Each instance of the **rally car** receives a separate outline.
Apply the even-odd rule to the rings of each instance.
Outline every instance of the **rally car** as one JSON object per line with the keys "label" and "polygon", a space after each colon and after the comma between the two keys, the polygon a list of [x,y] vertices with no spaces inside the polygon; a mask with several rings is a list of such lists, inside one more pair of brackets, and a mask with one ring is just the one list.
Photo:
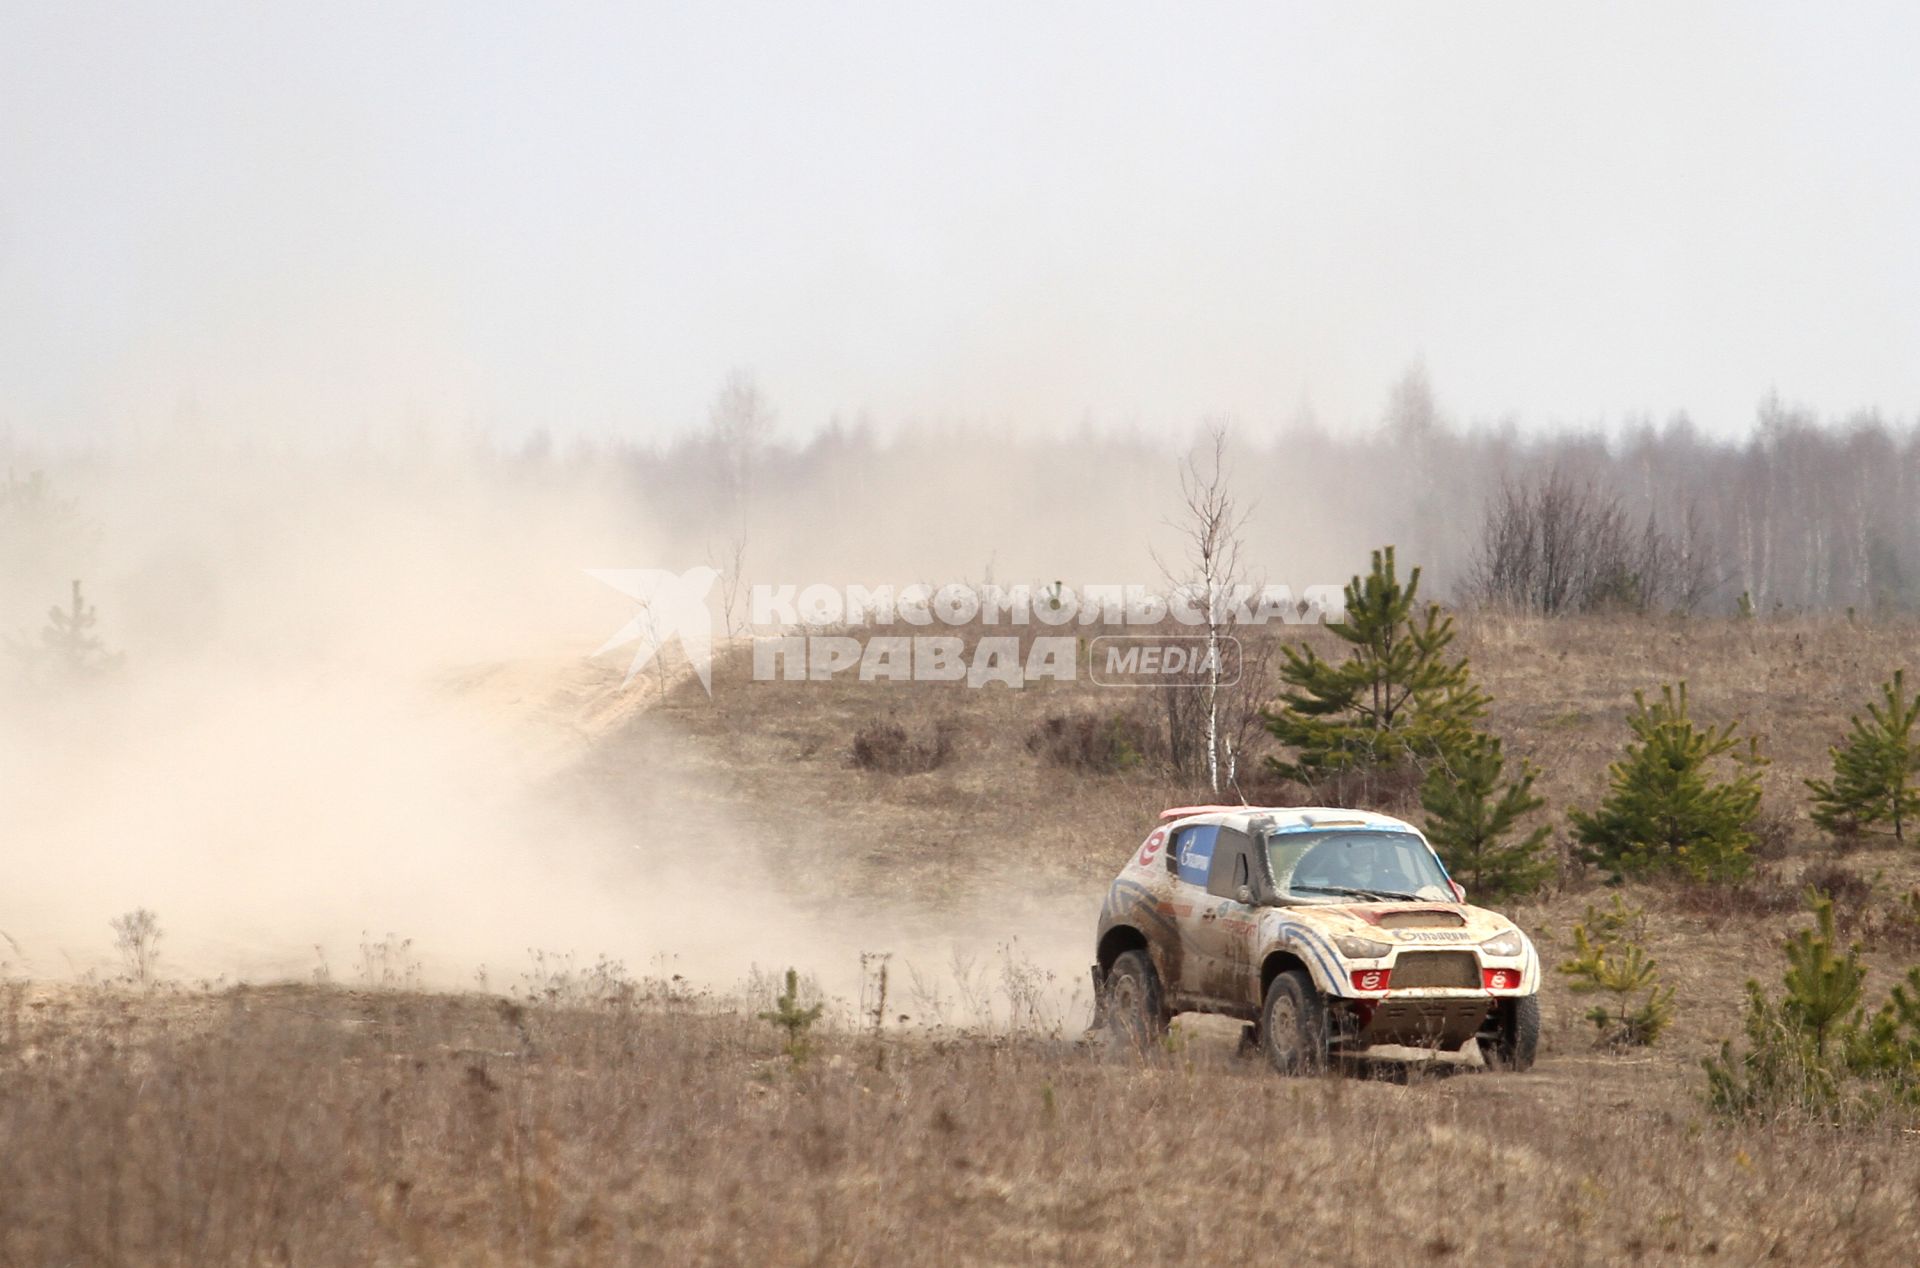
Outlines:
{"label": "rally car", "polygon": [[1348,809],[1193,806],[1168,810],[1112,884],[1099,920],[1094,968],[1096,1023],[1139,1045],[1158,1037],[1176,1012],[1218,1013],[1250,1022],[1248,1038],[1282,1074],[1317,1071],[1330,1057],[1387,1045],[1457,1051],[1474,1039],[1488,1066],[1525,1071],[1534,1061],[1538,1041],[1540,961],[1529,938],[1506,917],[1465,903],[1466,896],[1418,829],[1394,817]]}

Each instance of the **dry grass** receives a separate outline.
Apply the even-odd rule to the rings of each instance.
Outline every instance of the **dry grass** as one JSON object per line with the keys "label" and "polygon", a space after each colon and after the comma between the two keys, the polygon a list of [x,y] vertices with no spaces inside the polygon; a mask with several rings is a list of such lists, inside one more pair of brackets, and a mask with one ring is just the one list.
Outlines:
{"label": "dry grass", "polygon": [[[1111,707],[1108,691],[1078,684],[1043,682],[1015,691],[996,686],[975,690],[954,683],[750,682],[750,659],[743,651],[715,663],[711,702],[697,684],[683,685],[659,715],[631,729],[623,742],[646,750],[646,763],[688,775],[688,784],[720,784],[746,807],[779,807],[782,834],[791,835],[795,819],[831,826],[832,859],[810,858],[806,866],[833,868],[839,884],[864,894],[947,903],[1006,879],[980,867],[982,850],[1022,852],[1049,882],[1064,877],[1083,887],[1110,874],[1128,845],[1137,843],[1160,808],[1189,793],[1150,767],[1109,775],[1084,775],[1053,765],[1028,750],[1035,723],[1052,713],[1073,711],[1090,699]],[[908,774],[863,768],[849,757],[849,739],[878,725],[897,728],[909,738],[945,734],[952,750],[935,769]],[[653,728],[665,728],[677,742],[661,744]]]}
{"label": "dry grass", "polygon": [[1911,662],[1920,643],[1920,627],[1910,620],[1874,622],[1815,617],[1770,620],[1590,618],[1556,621],[1474,613],[1461,619],[1461,646],[1494,699],[1490,722],[1517,750],[1536,759],[1546,771],[1540,788],[1556,805],[1594,800],[1604,788],[1605,766],[1617,753],[1635,688],[1655,692],[1660,684],[1687,680],[1693,713],[1710,723],[1738,719],[1771,760],[1765,784],[1770,804],[1791,814],[1807,836],[1802,779],[1828,773],[1827,747],[1844,737],[1849,714],[1862,710],[1893,671]]}
{"label": "dry grass", "polygon": [[[715,667],[715,700],[683,682],[665,714],[702,743],[668,756],[698,773],[717,773],[754,798],[817,811],[854,837],[888,838],[904,813],[917,824],[914,850],[851,878],[862,884],[901,889],[941,899],[970,886],[979,869],[951,867],[953,852],[982,839],[1002,842],[1067,880],[1100,885],[1161,807],[1212,795],[1167,775],[1154,760],[1112,771],[1087,770],[1032,750],[1030,739],[1047,718],[1155,717],[1151,692],[1074,682],[1040,682],[1016,691],[947,683],[749,682],[749,657],[741,650]],[[1827,773],[1827,751],[1884,680],[1920,647],[1920,624],[1807,617],[1764,621],[1598,617],[1554,620],[1465,612],[1457,644],[1494,700],[1488,721],[1514,754],[1534,760],[1556,824],[1571,805],[1591,806],[1606,790],[1606,770],[1624,740],[1633,691],[1685,679],[1694,713],[1709,723],[1736,719],[1758,736],[1771,763],[1764,776],[1767,853],[1798,856],[1827,847],[1806,816],[1803,779]],[[847,738],[878,722],[921,736],[948,726],[956,749],[936,772],[908,779],[846,769]],[[1243,782],[1256,800],[1299,794],[1259,784],[1256,752],[1247,761]],[[1332,637],[1312,626],[1277,631],[1332,647]]]}
{"label": "dry grass", "polygon": [[1671,1075],[1649,1065],[1581,1055],[1521,1077],[1473,1073],[1280,1081],[1204,1032],[1144,1061],[1050,1040],[889,1040],[883,1065],[867,1037],[833,1036],[799,1069],[781,1059],[770,1027],[690,1001],[627,998],[591,1006],[525,1007],[479,998],[305,988],[244,989],[185,999],[106,997],[13,1010],[0,1064],[0,1262],[15,1264],[384,1264],[1254,1262],[1309,1255],[1314,1261],[1499,1263],[1655,1261],[1910,1263],[1920,1252],[1920,1156],[1906,1136],[1713,1126]]}

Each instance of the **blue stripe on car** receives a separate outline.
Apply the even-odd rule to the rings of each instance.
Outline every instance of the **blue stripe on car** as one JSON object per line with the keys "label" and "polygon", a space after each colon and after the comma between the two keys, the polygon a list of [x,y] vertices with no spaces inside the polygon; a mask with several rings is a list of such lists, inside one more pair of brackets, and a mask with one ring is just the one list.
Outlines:
{"label": "blue stripe on car", "polygon": [[[1109,890],[1107,916],[1137,915],[1142,919],[1155,925],[1171,935],[1177,933],[1177,928],[1171,917],[1158,909],[1158,900],[1153,891],[1135,881],[1119,880]],[[1134,900],[1124,913],[1113,906],[1115,897],[1123,893],[1131,896]]]}
{"label": "blue stripe on car", "polygon": [[1327,979],[1330,993],[1337,995],[1345,995],[1344,984],[1337,967],[1340,962],[1337,954],[1321,934],[1303,925],[1284,921],[1280,927],[1288,937],[1290,942],[1295,942],[1313,958]]}

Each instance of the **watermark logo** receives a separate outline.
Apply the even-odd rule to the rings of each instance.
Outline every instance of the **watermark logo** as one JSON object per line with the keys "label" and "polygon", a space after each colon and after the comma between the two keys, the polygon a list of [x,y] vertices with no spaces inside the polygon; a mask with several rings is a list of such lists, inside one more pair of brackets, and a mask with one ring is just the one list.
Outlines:
{"label": "watermark logo", "polygon": [[[895,586],[759,584],[747,589],[754,681],[962,681],[975,688],[995,683],[1017,688],[1036,680],[1074,680],[1083,672],[1101,686],[1229,688],[1242,677],[1242,644],[1230,631],[1275,623],[1302,624],[1337,619],[1345,613],[1342,586],[1309,586],[1297,594],[1285,585],[1180,586],[1164,593],[1139,585],[1091,585],[1076,589],[1058,582],[1044,587],[949,584]],[[676,640],[710,697],[716,568],[700,566],[679,573],[658,569],[588,569],[589,575],[635,600],[638,612],[594,654],[638,643],[625,681],[658,662],[666,645]],[[1141,631],[1113,635],[1113,628]]]}
{"label": "watermark logo", "polygon": [[1336,585],[1309,586],[1297,594],[1284,584],[1182,585],[1165,592],[1141,585],[1089,585],[1077,588],[1058,583],[1046,587],[919,583],[903,586],[759,584],[751,587],[751,622],[756,628],[833,627],[848,625],[1044,626],[1059,629],[1076,626],[1158,626],[1169,623],[1191,627],[1311,623],[1338,619],[1344,612],[1344,587]]}
{"label": "watermark logo", "polygon": [[698,566],[679,573],[656,569],[587,569],[589,575],[635,600],[639,607],[634,617],[596,650],[596,656],[637,641],[639,645],[629,665],[623,686],[653,662],[667,643],[676,639],[693,670],[711,697],[711,655],[714,619],[708,600],[720,573],[712,567]]}
{"label": "watermark logo", "polygon": [[1090,678],[1099,685],[1143,687],[1186,684],[1226,687],[1236,685],[1241,676],[1242,658],[1240,641],[1232,635],[1108,635],[1092,639],[1086,660]]}

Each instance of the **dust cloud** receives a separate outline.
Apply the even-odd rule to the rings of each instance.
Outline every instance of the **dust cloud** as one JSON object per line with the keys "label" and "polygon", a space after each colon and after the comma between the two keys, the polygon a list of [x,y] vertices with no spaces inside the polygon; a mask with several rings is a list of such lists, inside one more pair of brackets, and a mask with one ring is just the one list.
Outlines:
{"label": "dust cloud", "polygon": [[[687,741],[654,702],[650,673],[622,686],[628,652],[588,655],[632,614],[630,601],[586,576],[588,566],[692,566],[712,553],[703,526],[665,524],[648,498],[584,464],[561,478],[483,453],[251,452],[230,446],[184,445],[136,454],[15,455],[0,588],[0,629],[11,637],[0,689],[0,959],[13,974],[60,981],[120,972],[109,920],[142,907],[160,917],[162,973],[176,981],[413,978],[434,986],[525,987],[537,953],[584,968],[598,958],[719,990],[796,963],[837,997],[858,997],[861,952],[893,952],[896,999],[920,976],[931,1004],[966,1014],[969,989],[998,998],[1005,974],[1053,975],[1061,1002],[1079,990],[1092,909],[1030,915],[997,901],[930,919],[836,886],[830,869],[776,867],[763,845],[830,858],[823,826],[757,805],[654,756]],[[33,645],[72,578],[81,578],[105,657],[75,672]],[[778,569],[806,566],[798,549]]]}

